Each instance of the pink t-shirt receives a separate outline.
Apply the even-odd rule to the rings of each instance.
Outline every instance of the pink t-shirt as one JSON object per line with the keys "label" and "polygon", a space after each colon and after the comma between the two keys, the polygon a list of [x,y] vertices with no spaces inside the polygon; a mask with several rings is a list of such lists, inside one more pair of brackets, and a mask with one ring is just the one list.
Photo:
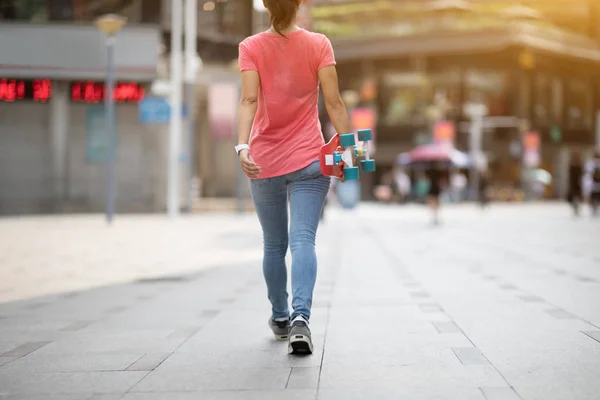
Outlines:
{"label": "pink t-shirt", "polygon": [[264,32],[247,38],[239,45],[239,63],[241,71],[251,70],[258,71],[260,78],[260,89],[258,99],[258,109],[254,121],[249,143],[251,156],[261,169],[260,179],[280,176],[304,168],[319,158],[319,151],[324,142],[318,117],[318,71],[327,66],[336,65],[331,42],[323,35],[301,29],[288,34],[285,38],[278,35]]}

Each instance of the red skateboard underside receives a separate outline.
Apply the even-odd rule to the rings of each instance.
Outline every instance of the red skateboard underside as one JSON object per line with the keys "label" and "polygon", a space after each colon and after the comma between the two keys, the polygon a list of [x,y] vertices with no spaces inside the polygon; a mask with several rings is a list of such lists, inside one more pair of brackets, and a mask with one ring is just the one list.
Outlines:
{"label": "red skateboard underside", "polygon": [[334,177],[339,179],[343,179],[344,175],[343,170],[343,161],[339,166],[330,165],[326,165],[326,160],[325,162],[326,155],[333,155],[336,150],[340,147],[340,141],[339,136],[337,133],[327,144],[323,145],[320,151],[320,165],[321,171],[324,176]]}

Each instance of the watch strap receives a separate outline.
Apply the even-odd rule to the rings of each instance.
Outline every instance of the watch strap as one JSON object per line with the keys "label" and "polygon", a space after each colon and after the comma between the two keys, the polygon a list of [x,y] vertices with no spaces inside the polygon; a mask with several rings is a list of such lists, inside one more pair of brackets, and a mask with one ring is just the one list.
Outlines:
{"label": "watch strap", "polygon": [[236,146],[235,147],[236,152],[239,156],[240,151],[245,150],[243,149],[248,149],[249,151],[249,146],[246,144],[241,144]]}

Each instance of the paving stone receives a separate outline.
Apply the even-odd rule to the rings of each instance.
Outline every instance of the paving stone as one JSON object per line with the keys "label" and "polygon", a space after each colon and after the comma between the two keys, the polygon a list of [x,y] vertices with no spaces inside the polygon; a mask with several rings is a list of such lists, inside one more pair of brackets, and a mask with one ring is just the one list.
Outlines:
{"label": "paving stone", "polygon": [[529,303],[538,303],[543,302],[545,301],[541,298],[537,296],[533,295],[520,295],[522,296],[517,296],[523,301]]}
{"label": "paving stone", "polygon": [[419,307],[422,312],[427,313],[439,313],[443,312],[443,310],[439,305],[433,304],[420,304]]}
{"label": "paving stone", "polygon": [[488,361],[478,349],[474,347],[466,347],[462,348],[451,348],[463,365],[467,365],[488,364]]}
{"label": "paving stone", "polygon": [[199,369],[168,369],[159,367],[148,375],[132,389],[132,392],[153,392],[219,390],[284,390],[290,374],[290,368],[269,368],[235,369],[220,370],[210,369],[205,370]]}
{"label": "paving stone", "polygon": [[220,310],[204,310],[200,315],[202,318],[211,319],[218,315],[220,312]]}
{"label": "paving stone", "polygon": [[597,341],[600,342],[600,330],[598,331],[587,331],[583,332],[584,334]]}
{"label": "paving stone", "polygon": [[[466,387],[497,386],[506,384],[504,380],[492,366],[488,365],[464,366],[460,368],[453,366],[417,365],[393,367],[368,367],[363,368],[353,367],[333,367],[324,365],[321,372],[319,390],[334,389],[351,391],[356,390],[379,389],[394,389],[401,390],[405,387],[425,388],[434,386],[443,387],[453,387],[457,386]],[[435,381],[435,385],[430,384]]]}
{"label": "paving stone", "polygon": [[9,363],[17,359],[19,357],[0,357],[0,367]]}
{"label": "paving stone", "polygon": [[578,319],[576,316],[562,309],[553,309],[545,311],[549,314],[549,315],[557,319]]}
{"label": "paving stone", "polygon": [[287,389],[285,390],[263,390],[265,391],[249,390],[199,391],[187,392],[142,393],[129,393],[124,396],[122,400],[315,400],[317,396],[317,389],[303,390],[297,390]]}
{"label": "paving stone", "polygon": [[115,314],[120,313],[128,309],[128,307],[126,306],[116,306],[106,310],[106,314]]}
{"label": "paving stone", "polygon": [[193,326],[191,327],[183,328],[175,331],[168,336],[167,338],[172,339],[187,339],[189,338],[198,332],[201,328],[200,326]]}
{"label": "paving stone", "polygon": [[68,325],[61,329],[59,330],[64,331],[77,331],[82,329],[90,325],[93,322],[79,321],[81,322],[76,322]]}
{"label": "paving stone", "polygon": [[453,322],[431,322],[439,333],[459,333],[461,332],[458,326]]}
{"label": "paving stone", "polygon": [[107,394],[94,394],[90,397],[85,400],[121,400],[123,397],[123,393],[119,394],[105,393]]}
{"label": "paving stone", "polygon": [[46,394],[16,394],[12,395],[10,394],[6,395],[0,394],[0,400],[89,400],[93,394],[86,393],[66,394]]}
{"label": "paving stone", "polygon": [[406,385],[406,386],[385,390],[375,388],[347,390],[341,389],[319,389],[318,400],[397,400],[401,399],[420,400],[484,400],[482,393],[476,388],[471,388],[460,385],[451,385],[443,387],[432,387],[427,385],[419,386]]}
{"label": "paving stone", "polygon": [[108,353],[70,354],[60,355],[46,355],[38,353],[34,353],[20,358],[5,366],[2,371],[27,373],[36,372],[66,372],[123,371],[135,362],[141,358],[142,354]]}
{"label": "paving stone", "polygon": [[288,382],[287,381],[286,389],[317,389],[320,375],[321,367],[294,367],[291,371]]}
{"label": "paving stone", "polygon": [[110,334],[85,333],[81,332],[80,336],[76,337],[70,337],[60,341],[56,341],[49,344],[38,350],[39,354],[50,355],[58,355],[75,354],[82,355],[92,353],[108,353],[115,352],[141,355],[152,352],[172,352],[186,340],[180,338],[168,339],[165,335],[161,337],[153,334],[148,335],[144,335],[142,331],[137,331],[133,330],[128,333]]}
{"label": "paving stone", "polygon": [[410,295],[413,298],[419,299],[420,298],[427,298],[431,297],[429,293],[424,291],[420,291],[416,292],[411,292]]}
{"label": "paving stone", "polygon": [[34,373],[24,374],[20,372],[6,372],[0,369],[0,387],[4,393],[11,394],[60,394],[83,393],[124,393],[147,374],[146,372],[135,372],[131,371],[117,372],[84,372]]}
{"label": "paving stone", "polygon": [[553,272],[557,275],[562,276],[567,274],[568,272],[566,270],[562,269],[553,269]]}
{"label": "paving stone", "polygon": [[5,357],[21,357],[31,353],[45,346],[52,342],[29,342],[21,345],[15,348],[0,355],[0,356]]}
{"label": "paving stone", "polygon": [[316,353],[308,357],[290,357],[287,352],[287,342],[273,342],[268,348],[262,349],[250,346],[234,345],[218,348],[206,344],[198,347],[182,347],[163,362],[160,367],[163,370],[169,369],[184,370],[207,369],[222,369],[269,368],[316,367],[320,365],[324,338],[313,338]]}
{"label": "paving stone", "polygon": [[508,387],[484,387],[480,388],[486,400],[521,400],[521,398],[512,388]]}
{"label": "paving stone", "polygon": [[578,281],[586,283],[594,283],[599,282],[594,278],[593,278],[585,276],[580,276],[576,278],[578,279]]}

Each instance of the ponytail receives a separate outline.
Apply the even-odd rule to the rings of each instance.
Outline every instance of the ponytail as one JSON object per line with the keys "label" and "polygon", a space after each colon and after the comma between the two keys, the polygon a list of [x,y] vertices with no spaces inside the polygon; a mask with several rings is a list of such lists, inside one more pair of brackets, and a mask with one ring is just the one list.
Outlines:
{"label": "ponytail", "polygon": [[264,0],[265,5],[270,14],[270,22],[273,28],[279,35],[283,36],[282,31],[289,27],[293,21],[296,15],[301,0]]}

